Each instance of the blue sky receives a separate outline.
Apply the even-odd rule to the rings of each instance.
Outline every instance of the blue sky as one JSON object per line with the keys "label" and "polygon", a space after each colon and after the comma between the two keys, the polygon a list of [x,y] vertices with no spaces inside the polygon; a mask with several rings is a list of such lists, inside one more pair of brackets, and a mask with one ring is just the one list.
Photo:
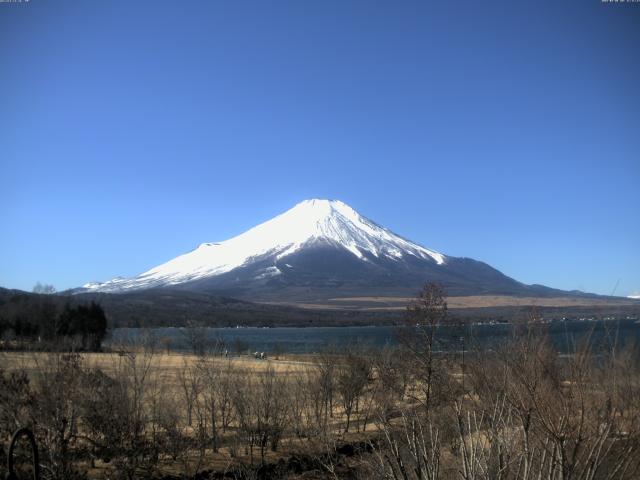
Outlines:
{"label": "blue sky", "polygon": [[610,294],[619,278],[618,295],[640,291],[640,4],[608,4],[593,0],[411,2],[333,1],[95,1],[33,0],[0,5],[0,286],[29,289],[39,280],[63,289],[90,281],[137,274],[207,241],[225,240],[307,198],[339,198],[369,217],[404,236],[447,254],[477,258],[524,282]]}

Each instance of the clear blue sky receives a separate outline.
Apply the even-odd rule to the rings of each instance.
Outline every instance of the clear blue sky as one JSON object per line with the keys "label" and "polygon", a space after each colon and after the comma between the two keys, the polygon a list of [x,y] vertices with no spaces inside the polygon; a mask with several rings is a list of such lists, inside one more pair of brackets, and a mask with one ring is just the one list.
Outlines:
{"label": "clear blue sky", "polygon": [[619,278],[618,295],[640,291],[640,4],[605,4],[599,0],[475,1],[204,1],[32,0],[0,5],[0,286],[30,290],[37,281],[52,283],[60,290],[90,281],[137,274],[205,242],[227,239],[309,197],[340,199],[399,234],[447,254],[481,259],[523,282],[609,294]]}

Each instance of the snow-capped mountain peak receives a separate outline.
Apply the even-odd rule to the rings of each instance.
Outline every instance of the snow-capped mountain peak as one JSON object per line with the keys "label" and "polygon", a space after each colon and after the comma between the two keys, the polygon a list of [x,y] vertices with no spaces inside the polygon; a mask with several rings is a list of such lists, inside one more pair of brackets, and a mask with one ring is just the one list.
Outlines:
{"label": "snow-capped mountain peak", "polygon": [[216,243],[202,243],[194,250],[147,271],[136,277],[127,279],[117,278],[104,283],[89,283],[84,286],[85,291],[96,291],[115,292],[178,284],[220,275],[265,258],[271,259],[273,266],[265,270],[263,278],[281,274],[275,263],[313,244],[325,244],[344,249],[365,263],[371,257],[398,260],[408,257],[414,257],[441,265],[447,263],[444,255],[411,242],[399,236],[361,215],[348,205],[338,200],[311,199],[303,201],[287,211],[231,239]]}

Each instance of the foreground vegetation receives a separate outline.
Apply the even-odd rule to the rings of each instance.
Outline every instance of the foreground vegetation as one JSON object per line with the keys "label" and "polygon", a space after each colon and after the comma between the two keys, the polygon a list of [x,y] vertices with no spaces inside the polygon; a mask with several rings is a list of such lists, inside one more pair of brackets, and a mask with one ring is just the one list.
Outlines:
{"label": "foreground vegetation", "polygon": [[519,479],[637,479],[640,460],[640,366],[635,348],[631,344],[619,345],[614,331],[598,346],[587,338],[577,341],[571,355],[559,355],[551,346],[543,325],[532,321],[522,325],[510,340],[492,349],[440,354],[436,325],[447,321],[446,307],[439,287],[429,284],[409,309],[408,326],[398,332],[398,349],[334,351],[308,357],[261,361],[247,357],[225,358],[223,345],[191,355],[163,354],[154,342],[110,353],[4,353],[0,373],[0,434],[4,446],[13,430],[27,425],[35,432],[40,448],[44,477],[54,479],[97,478],[221,478],[225,471],[228,478]]}

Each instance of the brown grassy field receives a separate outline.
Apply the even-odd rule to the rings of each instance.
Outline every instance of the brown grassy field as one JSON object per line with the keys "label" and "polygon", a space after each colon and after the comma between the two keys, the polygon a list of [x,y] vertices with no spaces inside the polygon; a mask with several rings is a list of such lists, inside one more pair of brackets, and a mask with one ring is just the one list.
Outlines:
{"label": "brown grassy field", "polygon": [[[639,300],[623,298],[553,297],[520,297],[501,295],[475,295],[473,296],[454,296],[445,298],[450,309],[468,309],[506,307],[557,307],[561,308],[580,307],[604,307],[627,306],[640,306]],[[413,299],[408,297],[394,296],[367,296],[365,297],[337,297],[317,302],[302,302],[292,304],[297,307],[315,310],[342,310],[385,311],[403,311]],[[284,305],[290,305],[285,302],[266,302],[271,304]]]}
{"label": "brown grassy field", "polygon": [[[249,356],[214,357],[212,361],[221,364],[229,363],[239,370],[258,374],[265,372],[270,366],[279,374],[295,375],[305,371],[312,365],[311,361],[312,357],[308,355],[298,357],[291,353],[279,360],[271,359],[259,360]],[[157,352],[149,356],[151,370],[160,373],[166,378],[171,378],[184,368],[195,365],[200,357],[192,354]],[[34,371],[44,365],[51,354],[44,352],[0,352],[0,362],[5,370],[19,370]],[[106,372],[113,372],[122,361],[123,355],[117,352],[111,353],[82,353],[81,357],[86,367],[98,368]],[[142,356],[149,354],[144,352],[138,352]]]}
{"label": "brown grassy field", "polygon": [[[159,399],[176,407],[182,434],[193,438],[197,437],[195,414],[192,427],[191,420],[187,420],[184,377],[185,372],[195,371],[205,357],[188,354],[140,350],[136,351],[100,353],[82,353],[77,358],[84,371],[99,370],[114,378],[132,377],[144,371],[145,397],[143,409],[152,411]],[[272,371],[291,388],[295,388],[295,383],[317,368],[313,354],[299,355],[287,354],[275,359],[258,360],[249,355],[224,357],[220,356],[206,356],[207,368],[232,369],[233,375],[258,382]],[[25,372],[35,386],[58,370],[60,357],[65,359],[66,355],[44,352],[8,351],[0,353],[0,365],[5,372]],[[237,424],[233,423],[232,428],[219,434],[220,449],[216,452],[207,447],[204,452],[204,460],[207,468],[223,472],[233,466],[258,463],[257,452],[251,454],[245,449],[234,447]],[[311,444],[320,451],[327,447],[320,442],[316,446],[313,439],[288,435],[281,439],[278,451],[266,450],[264,462],[276,462],[282,458],[308,451]],[[155,468],[159,475],[180,475],[203,468],[202,460],[195,451],[187,450],[179,462],[164,454]],[[376,431],[376,426],[371,422],[366,433],[354,428],[357,422],[353,420],[351,432],[344,433],[345,415],[336,399],[328,427],[341,442],[360,442]],[[81,463],[91,479],[111,478],[115,466],[98,458],[90,465],[85,462]],[[141,370],[134,371],[130,368],[133,360]]]}

